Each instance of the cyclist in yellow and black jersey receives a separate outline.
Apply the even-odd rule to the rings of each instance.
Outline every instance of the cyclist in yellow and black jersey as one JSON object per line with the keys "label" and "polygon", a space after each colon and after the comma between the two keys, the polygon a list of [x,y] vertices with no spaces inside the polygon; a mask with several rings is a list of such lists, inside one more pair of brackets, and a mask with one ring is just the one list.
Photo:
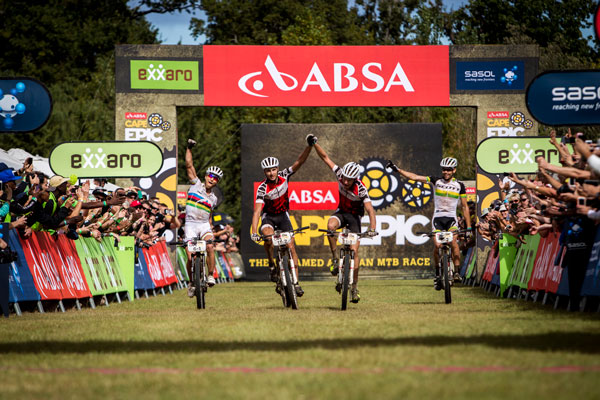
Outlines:
{"label": "cyclist in yellow and black jersey", "polygon": [[[442,171],[442,177],[437,177],[423,176],[400,169],[390,161],[388,165],[407,179],[432,184],[434,191],[434,203],[435,207],[432,222],[433,231],[443,230],[447,231],[459,229],[456,211],[459,204],[462,208],[469,236],[471,231],[471,223],[469,208],[466,199],[466,192],[464,184],[454,178],[456,172],[457,160],[451,157],[446,157],[441,160],[440,164]],[[460,268],[460,253],[456,234],[451,245],[454,268],[452,276],[454,281],[460,281],[460,275],[457,273]],[[436,269],[439,263],[438,250],[439,246],[434,236],[434,257]],[[435,286],[436,290],[442,290],[441,282],[438,278],[439,274],[436,273]]]}

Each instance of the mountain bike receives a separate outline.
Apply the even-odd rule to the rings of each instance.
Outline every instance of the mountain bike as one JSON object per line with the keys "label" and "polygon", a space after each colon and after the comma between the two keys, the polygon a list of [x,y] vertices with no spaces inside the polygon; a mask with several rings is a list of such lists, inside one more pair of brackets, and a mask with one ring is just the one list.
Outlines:
{"label": "mountain bike", "polygon": [[192,278],[193,285],[195,289],[195,294],[198,309],[205,309],[206,305],[205,292],[206,294],[208,288],[207,277],[207,245],[224,241],[220,239],[214,239],[204,240],[199,237],[185,242],[177,242],[176,245],[185,245],[191,254],[192,260],[191,262]]}
{"label": "mountain bike", "polygon": [[462,235],[468,231],[464,230],[459,231],[448,231],[426,232],[418,232],[417,234],[430,237],[435,237],[435,239],[440,245],[438,252],[439,265],[436,268],[436,281],[440,281],[441,285],[444,290],[445,300],[445,304],[450,304],[452,300],[451,293],[451,288],[453,279],[452,274],[452,268],[451,261],[452,263],[451,249],[450,245],[453,241],[454,235]]}
{"label": "mountain bike", "polygon": [[311,228],[308,226],[289,231],[276,231],[272,234],[268,235],[261,235],[261,239],[271,238],[277,255],[276,262],[279,268],[279,273],[276,285],[276,291],[281,295],[284,307],[290,307],[293,309],[298,309],[298,304],[297,295],[295,289],[295,284],[297,284],[297,269],[294,263],[290,248],[287,245],[291,243],[295,234]]}
{"label": "mountain bike", "polygon": [[359,240],[359,239],[368,236],[366,232],[360,233],[349,232],[347,228],[343,228],[341,232],[324,229],[319,229],[320,232],[325,232],[329,236],[337,236],[339,242],[342,246],[339,250],[339,261],[336,288],[340,287],[341,301],[341,310],[347,310],[348,291],[353,283],[354,277],[354,265],[355,253],[351,246],[355,245]]}

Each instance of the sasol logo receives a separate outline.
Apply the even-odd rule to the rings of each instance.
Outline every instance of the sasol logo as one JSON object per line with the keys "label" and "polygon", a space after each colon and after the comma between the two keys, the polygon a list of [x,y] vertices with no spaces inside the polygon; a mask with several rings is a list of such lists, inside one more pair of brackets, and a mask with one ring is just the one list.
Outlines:
{"label": "sasol logo", "polygon": [[465,71],[464,74],[465,78],[495,78],[495,76],[494,72],[490,70],[485,70],[487,71]]}
{"label": "sasol logo", "polygon": [[190,69],[181,70],[183,69],[166,69],[162,64],[158,64],[155,68],[155,65],[151,63],[147,68],[142,68],[138,69],[138,80],[151,80],[176,81],[182,79],[186,81],[191,81],[193,76],[193,71]]}
{"label": "sasol logo", "polygon": [[86,148],[84,154],[71,154],[71,168],[76,170],[82,168],[132,168],[136,169],[141,167],[141,154],[108,154],[104,153],[102,148],[98,148],[94,154],[90,148]]}
{"label": "sasol logo", "polygon": [[568,100],[574,101],[581,100],[595,100],[600,99],[600,87],[593,86],[589,86],[581,87],[574,86],[570,87],[554,87],[552,90],[552,101],[556,102]]}
{"label": "sasol logo", "polygon": [[[348,63],[334,63],[330,66],[320,66],[315,60],[309,73],[305,76],[296,78],[290,74],[279,71],[271,57],[267,55],[264,65],[269,78],[279,90],[286,92],[295,90],[301,85],[300,92],[305,92],[311,87],[316,87],[323,92],[352,92],[357,90],[365,92],[389,92],[392,86],[401,86],[407,92],[414,92],[414,88],[398,61],[390,77],[382,77],[382,63],[368,62],[360,67],[360,75],[356,71],[356,67]],[[265,80],[264,71],[256,71],[243,75],[238,81],[238,88],[250,96],[261,97],[270,97],[260,93],[265,87]],[[330,68],[333,73],[333,82],[326,80],[323,73],[324,68]]]}

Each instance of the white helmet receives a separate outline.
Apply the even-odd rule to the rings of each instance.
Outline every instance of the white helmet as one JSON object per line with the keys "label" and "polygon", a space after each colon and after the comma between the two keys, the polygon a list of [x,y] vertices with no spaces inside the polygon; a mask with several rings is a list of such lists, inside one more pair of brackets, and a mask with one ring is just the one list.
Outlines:
{"label": "white helmet", "polygon": [[440,165],[443,168],[456,168],[457,166],[457,160],[454,158],[450,157],[446,157],[441,160]]}
{"label": "white helmet", "polygon": [[206,174],[206,175],[211,174],[217,175],[221,180],[223,177],[223,172],[219,167],[215,166],[211,166],[207,169]]}
{"label": "white helmet", "polygon": [[357,163],[353,162],[347,162],[342,169],[342,175],[348,179],[356,179],[359,177],[360,173],[360,167]]}
{"label": "white helmet", "polygon": [[279,166],[279,161],[277,158],[273,157],[267,157],[261,161],[261,165],[262,169],[267,169],[277,167]]}

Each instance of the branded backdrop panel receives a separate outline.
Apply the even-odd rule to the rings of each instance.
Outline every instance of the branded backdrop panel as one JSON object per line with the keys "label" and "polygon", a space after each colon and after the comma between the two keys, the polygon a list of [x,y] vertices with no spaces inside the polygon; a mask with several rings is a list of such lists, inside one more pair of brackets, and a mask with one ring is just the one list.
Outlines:
{"label": "branded backdrop panel", "polygon": [[[249,236],[256,188],[265,177],[259,162],[266,156],[279,157],[281,169],[292,165],[306,146],[305,137],[308,133],[316,134],[320,144],[334,162],[341,166],[350,161],[358,162],[363,168],[361,178],[368,188],[377,216],[377,230],[382,234],[372,240],[362,239],[360,252],[363,275],[399,274],[409,277],[423,276],[432,272],[431,245],[426,238],[416,236],[415,232],[429,230],[433,204],[432,193],[429,186],[411,183],[384,169],[387,160],[391,159],[404,169],[425,175],[438,175],[441,156],[441,124],[270,124],[266,125],[242,125],[242,236]],[[293,226],[311,226],[310,231],[295,238],[301,265],[300,270],[301,275],[327,272],[331,254],[326,239],[317,229],[326,227],[329,216],[336,210],[338,193],[335,175],[313,150],[305,164],[290,180],[290,214]],[[264,280],[267,276],[267,262],[263,247],[248,240],[243,240],[242,248],[248,279]],[[363,217],[363,231],[368,227],[368,216]]]}

